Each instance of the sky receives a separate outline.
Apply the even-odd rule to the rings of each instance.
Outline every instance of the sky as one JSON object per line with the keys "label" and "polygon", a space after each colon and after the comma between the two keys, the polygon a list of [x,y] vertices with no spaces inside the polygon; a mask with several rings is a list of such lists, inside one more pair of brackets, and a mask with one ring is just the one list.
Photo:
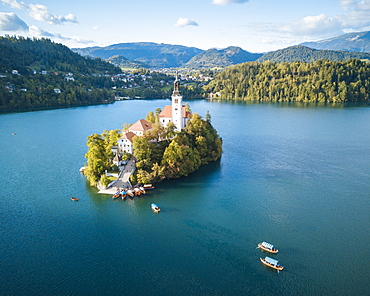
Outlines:
{"label": "sky", "polygon": [[370,0],[171,0],[44,0],[0,0],[0,35],[47,38],[72,48],[80,48],[96,46],[106,46],[119,43],[136,42],[150,42],[181,45],[199,48],[205,50],[212,48],[225,48],[229,46],[237,46],[254,53],[261,53],[284,48],[307,41],[316,41],[333,37],[352,32],[370,31]]}

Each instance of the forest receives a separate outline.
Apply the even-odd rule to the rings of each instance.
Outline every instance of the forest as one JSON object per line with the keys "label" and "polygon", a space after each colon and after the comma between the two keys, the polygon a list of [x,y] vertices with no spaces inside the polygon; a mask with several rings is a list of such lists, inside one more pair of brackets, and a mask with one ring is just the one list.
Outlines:
{"label": "forest", "polygon": [[281,63],[266,61],[261,63],[257,62],[249,62],[228,67],[216,76],[209,84],[204,87],[205,92],[219,94],[219,99],[253,101],[271,101],[275,102],[284,101],[307,102],[368,102],[370,99],[370,64],[360,60],[351,59],[347,61],[333,62],[326,60],[321,60],[310,63],[303,62]]}
{"label": "forest", "polygon": [[[221,157],[222,149],[222,140],[217,133],[211,123],[211,116],[207,113],[205,121],[195,112],[183,131],[179,132],[174,132],[175,126],[171,123],[164,127],[158,122],[158,115],[161,111],[159,107],[155,112],[149,112],[146,119],[153,124],[152,129],[146,132],[144,136],[136,136],[133,138],[134,156],[136,160],[136,169],[135,174],[131,176],[131,180],[132,184],[141,183],[154,183],[162,181],[164,179],[177,178],[188,175],[196,170],[201,166],[217,160]],[[87,166],[84,173],[91,185],[95,186],[100,182],[105,185],[104,172],[112,169],[112,160],[114,156],[111,150],[120,136],[119,130],[113,130],[111,131],[104,131],[101,135],[95,134],[88,137],[88,151],[85,156],[87,159]]]}
{"label": "forest", "polygon": [[55,43],[48,39],[42,39],[4,36],[0,38],[0,111],[17,110],[17,109],[30,110],[41,108],[69,107],[79,105],[89,105],[114,101],[114,93],[110,91],[111,79],[106,74],[116,74],[122,72],[119,68],[100,59],[85,58],[73,52],[64,45]]}

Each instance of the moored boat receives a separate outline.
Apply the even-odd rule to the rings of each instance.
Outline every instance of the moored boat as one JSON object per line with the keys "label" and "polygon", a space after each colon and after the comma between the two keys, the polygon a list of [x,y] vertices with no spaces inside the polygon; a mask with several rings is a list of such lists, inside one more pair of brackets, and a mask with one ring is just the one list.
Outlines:
{"label": "moored boat", "polygon": [[146,192],[144,188],[145,187],[139,187],[139,188],[141,192],[141,194],[146,194]]}
{"label": "moored boat", "polygon": [[140,189],[136,187],[135,189],[134,187],[134,191],[135,195],[140,196],[141,194],[141,190]]}
{"label": "moored boat", "polygon": [[126,194],[127,195],[125,190],[122,190],[121,193],[122,200],[123,200],[126,198]]}
{"label": "moored boat", "polygon": [[152,202],[151,207],[153,211],[153,212],[157,213],[161,211],[160,210],[159,206],[154,203],[153,204]]}
{"label": "moored boat", "polygon": [[78,198],[74,197],[69,198],[73,201],[78,201]]}
{"label": "moored boat", "polygon": [[143,186],[145,190],[151,189],[154,189],[154,186],[151,184],[147,184],[143,185]]}
{"label": "moored boat", "polygon": [[284,267],[277,262],[279,261],[272,258],[266,256],[265,258],[260,258],[260,261],[265,265],[272,268],[277,270],[280,271],[284,269]]}
{"label": "moored boat", "polygon": [[265,251],[272,253],[276,253],[279,251],[271,244],[266,242],[262,242],[258,244],[258,248]]}
{"label": "moored boat", "polygon": [[129,197],[134,197],[134,195],[135,195],[133,190],[129,189],[128,191],[127,189],[127,195],[131,196]]}

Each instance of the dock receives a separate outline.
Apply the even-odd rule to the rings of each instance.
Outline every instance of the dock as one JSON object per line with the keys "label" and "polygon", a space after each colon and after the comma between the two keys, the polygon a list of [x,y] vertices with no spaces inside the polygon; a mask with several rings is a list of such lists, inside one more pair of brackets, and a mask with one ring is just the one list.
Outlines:
{"label": "dock", "polygon": [[119,177],[110,184],[106,187],[108,188],[99,187],[99,194],[104,194],[113,195],[118,191],[116,190],[120,190],[123,188],[129,188],[133,187],[129,180],[130,176],[135,172],[136,168],[136,166],[135,161],[133,157],[131,157],[127,164],[122,169],[120,172]]}

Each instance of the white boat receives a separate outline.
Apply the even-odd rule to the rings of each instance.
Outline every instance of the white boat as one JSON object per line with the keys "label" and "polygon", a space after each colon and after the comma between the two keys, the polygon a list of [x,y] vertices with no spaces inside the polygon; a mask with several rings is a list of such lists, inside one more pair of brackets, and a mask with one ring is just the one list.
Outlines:
{"label": "white boat", "polygon": [[143,185],[143,186],[145,190],[151,189],[154,189],[154,186],[151,184],[147,184]]}
{"label": "white boat", "polygon": [[160,210],[159,206],[154,203],[152,203],[151,206],[152,210],[156,213],[160,212]]}
{"label": "white boat", "polygon": [[279,271],[283,270],[284,267],[279,264],[278,262],[279,261],[272,258],[266,256],[263,260],[263,258],[260,258],[260,261],[265,265],[272,268],[277,270]]}
{"label": "white boat", "polygon": [[265,242],[263,242],[258,244],[258,248],[259,248],[265,251],[272,253],[277,253],[278,251],[272,244]]}

